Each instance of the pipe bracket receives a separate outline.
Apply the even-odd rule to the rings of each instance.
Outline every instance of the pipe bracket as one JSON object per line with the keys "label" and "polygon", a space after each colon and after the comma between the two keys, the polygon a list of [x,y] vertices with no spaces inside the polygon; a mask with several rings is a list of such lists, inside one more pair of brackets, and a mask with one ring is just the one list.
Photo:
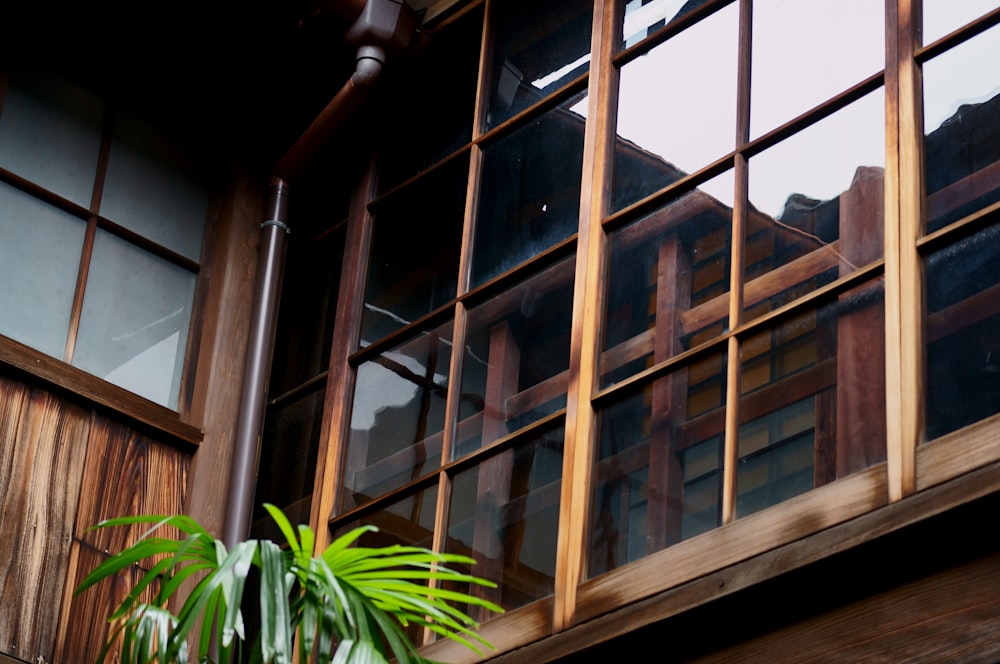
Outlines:
{"label": "pipe bracket", "polygon": [[291,232],[290,228],[284,223],[276,219],[270,219],[272,220],[267,220],[261,223],[260,228],[263,229],[268,226],[275,226],[279,228],[284,230],[286,234],[290,234]]}

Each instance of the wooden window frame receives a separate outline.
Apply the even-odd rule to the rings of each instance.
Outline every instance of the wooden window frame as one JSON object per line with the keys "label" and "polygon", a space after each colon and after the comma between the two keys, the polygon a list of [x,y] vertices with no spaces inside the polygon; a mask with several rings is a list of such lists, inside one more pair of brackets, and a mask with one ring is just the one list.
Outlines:
{"label": "wooden window frame", "polygon": [[[1000,414],[925,444],[922,427],[923,383],[923,316],[921,254],[977,220],[970,217],[922,238],[920,231],[926,210],[945,206],[955,192],[981,187],[982,179],[969,179],[924,200],[922,164],[923,156],[921,62],[1000,21],[997,9],[929,46],[918,46],[920,0],[885,0],[885,64],[883,70],[755,140],[749,141],[749,69],[751,0],[721,0],[709,3],[624,50],[618,50],[622,22],[617,2],[594,2],[590,71],[551,96],[484,132],[490,60],[491,0],[469,4],[486,6],[473,138],[448,158],[468,158],[470,164],[457,299],[430,316],[454,315],[453,340],[465,339],[469,307],[496,296],[526,273],[575,251],[570,369],[536,390],[567,390],[566,409],[457,461],[448,462],[414,483],[363,507],[373,510],[417,486],[436,481],[439,490],[434,547],[444,547],[450,475],[476,464],[559,420],[565,433],[555,594],[486,623],[481,632],[504,652],[534,643],[542,651],[547,637],[562,634],[583,644],[586,622],[642,610],[655,598],[673,597],[689,588],[705,588],[703,579],[717,579],[720,590],[681,601],[688,608],[734,590],[723,586],[728,570],[749,570],[749,584],[833,553],[826,541],[841,532],[840,550],[888,531],[853,527],[852,523],[879,523],[902,513],[910,523],[938,511],[931,498],[949,485],[974,486],[967,497],[948,493],[954,504],[972,499],[998,476],[992,469],[1000,460]],[[735,519],[736,432],[755,408],[740,395],[740,343],[746,336],[822,300],[877,281],[885,286],[886,460],[742,518]],[[722,526],[587,580],[588,507],[593,486],[597,418],[600,408],[653,382],[709,351],[726,354],[727,405],[712,426],[724,434]],[[885,91],[884,255],[759,318],[744,321],[744,304],[779,292],[789,276],[831,268],[831,252],[816,251],[775,270],[743,291],[743,240],[752,212],[747,203],[749,158],[878,88]],[[654,353],[654,332],[602,351],[601,346],[608,234],[729,169],[736,175],[729,292],[692,308],[689,318],[726,320],[728,330],[717,338],[671,357],[659,356],[653,366],[609,387],[600,388],[600,367],[624,364],[630,356]],[[740,15],[736,150],[629,206],[609,215],[619,67],[712,13],[736,2]],[[589,91],[578,233],[518,268],[469,290],[471,247],[484,145],[585,88]],[[331,382],[326,421],[340,423],[326,431],[316,482],[325,497],[314,506],[313,522],[319,531],[360,515],[358,510],[331,518],[352,393],[352,369],[363,355],[352,355],[357,333],[340,324],[335,335]],[[356,256],[366,256],[371,217],[365,205],[375,191],[373,174],[358,189],[351,221]],[[346,261],[341,297],[356,312],[363,301],[364,261]],[[457,390],[451,390],[440,444],[446,460],[456,435]],[[476,659],[444,642],[427,646],[427,655]],[[453,355],[448,384],[461,384],[461,354]],[[786,566],[762,572],[760,565],[775,557]],[[643,613],[648,623],[676,609]],[[790,563],[782,552],[798,549],[804,557]],[[418,321],[392,338],[401,338],[427,321]],[[380,343],[362,353],[377,353]]]}
{"label": "wooden window frame", "polygon": [[[51,388],[75,395],[87,403],[116,412],[135,424],[152,429],[182,448],[194,451],[202,439],[201,429],[187,422],[187,413],[191,407],[189,374],[195,368],[198,342],[197,325],[198,304],[202,298],[201,264],[145,237],[99,214],[115,122],[115,110],[107,106],[104,113],[98,161],[95,166],[91,198],[88,206],[77,204],[7,169],[0,167],[0,182],[15,188],[35,199],[75,217],[86,225],[62,358],[51,356],[0,334],[0,365]],[[193,275],[196,281],[188,339],[186,346],[177,407],[170,408],[140,396],[72,365],[96,234],[99,229]],[[0,110],[5,99],[10,77],[10,72],[0,70]],[[205,236],[209,234],[211,209],[206,211]]]}

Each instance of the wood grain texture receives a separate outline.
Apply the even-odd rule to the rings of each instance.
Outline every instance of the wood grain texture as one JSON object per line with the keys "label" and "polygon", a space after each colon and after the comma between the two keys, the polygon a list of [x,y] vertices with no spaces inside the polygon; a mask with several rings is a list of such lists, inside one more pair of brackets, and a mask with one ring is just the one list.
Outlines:
{"label": "wood grain texture", "polygon": [[[66,627],[60,638],[59,650],[50,661],[83,664],[95,661],[109,635],[106,619],[112,608],[118,605],[141,578],[144,572],[141,568],[133,567],[129,571],[108,579],[76,596],[67,608]],[[73,588],[77,587],[89,571],[95,568],[106,560],[108,556],[78,541],[73,543],[79,563],[71,579]],[[117,661],[116,657],[108,661]]]}
{"label": "wood grain texture", "polygon": [[237,175],[221,205],[220,213],[209,239],[211,259],[204,266],[200,279],[208,283],[200,325],[198,357],[190,421],[203,430],[205,443],[193,459],[188,497],[185,509],[211,532],[221,533],[224,521],[230,469],[240,401],[240,390],[245,366],[248,324],[251,316],[260,228],[263,212],[263,191],[246,175]]}
{"label": "wood grain texture", "polygon": [[32,388],[0,376],[0,532],[4,533],[0,550],[0,652],[29,661],[53,661],[53,652],[69,557],[72,531],[80,489],[89,424],[89,412],[64,402],[44,390]]}
{"label": "wood grain texture", "polygon": [[0,371],[11,376],[30,375],[32,383],[56,391],[68,393],[81,403],[97,406],[106,412],[138,424],[151,427],[163,434],[164,439],[185,449],[194,449],[202,439],[201,431],[180,420],[176,412],[56,359],[18,342],[0,335]]}
{"label": "wood grain texture", "polygon": [[582,622],[724,567],[735,564],[771,549],[807,536],[875,509],[886,503],[885,466],[879,465],[793,498],[772,509],[762,511],[680,543],[582,584],[578,591],[577,621]]}
{"label": "wood grain texture", "polygon": [[[124,426],[101,417],[94,417],[84,472],[85,481],[80,496],[79,512],[76,525],[76,537],[99,551],[114,553],[130,545],[148,528],[143,525],[88,531],[89,527],[107,518],[140,514],[178,514],[183,512],[189,461],[187,455]],[[163,536],[171,536],[171,531],[164,529]]]}
{"label": "wood grain texture", "polygon": [[691,662],[703,664],[733,662],[743,664],[789,662],[800,664],[828,662],[955,662],[993,664],[1000,655],[1000,553],[968,565],[949,570],[838,609]]}

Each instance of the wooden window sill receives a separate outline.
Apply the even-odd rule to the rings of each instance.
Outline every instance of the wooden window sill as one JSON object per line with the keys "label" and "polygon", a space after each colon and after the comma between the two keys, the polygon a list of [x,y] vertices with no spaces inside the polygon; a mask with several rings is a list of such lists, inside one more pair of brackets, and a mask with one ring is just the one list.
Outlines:
{"label": "wooden window sill", "polygon": [[182,421],[176,412],[47,355],[0,334],[0,370],[11,375],[21,374],[46,387],[70,394],[74,398],[84,403],[111,411],[115,415],[120,416],[133,423],[151,429],[156,437],[192,452],[202,441],[203,431]]}

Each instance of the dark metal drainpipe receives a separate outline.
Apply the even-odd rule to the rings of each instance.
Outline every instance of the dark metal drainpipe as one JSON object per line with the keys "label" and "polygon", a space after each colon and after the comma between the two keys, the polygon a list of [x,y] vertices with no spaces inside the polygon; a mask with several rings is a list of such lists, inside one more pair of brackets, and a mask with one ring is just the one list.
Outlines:
{"label": "dark metal drainpipe", "polygon": [[266,212],[258,268],[258,280],[233,457],[223,540],[228,548],[245,539],[250,530],[268,381],[273,349],[285,251],[285,236],[289,231],[287,224],[288,181],[298,175],[369,93],[382,71],[387,51],[401,50],[409,44],[417,29],[417,15],[401,0],[368,0],[346,36],[348,41],[358,45],[355,72],[274,168]]}
{"label": "dark metal drainpipe", "polygon": [[272,176],[265,215],[266,219],[261,225],[262,235],[258,261],[258,276],[254,310],[252,315],[244,379],[235,444],[223,541],[229,549],[248,536],[251,519],[266,395],[276,328],[276,322],[285,255],[285,240],[289,230],[287,225],[288,185],[284,180]]}

